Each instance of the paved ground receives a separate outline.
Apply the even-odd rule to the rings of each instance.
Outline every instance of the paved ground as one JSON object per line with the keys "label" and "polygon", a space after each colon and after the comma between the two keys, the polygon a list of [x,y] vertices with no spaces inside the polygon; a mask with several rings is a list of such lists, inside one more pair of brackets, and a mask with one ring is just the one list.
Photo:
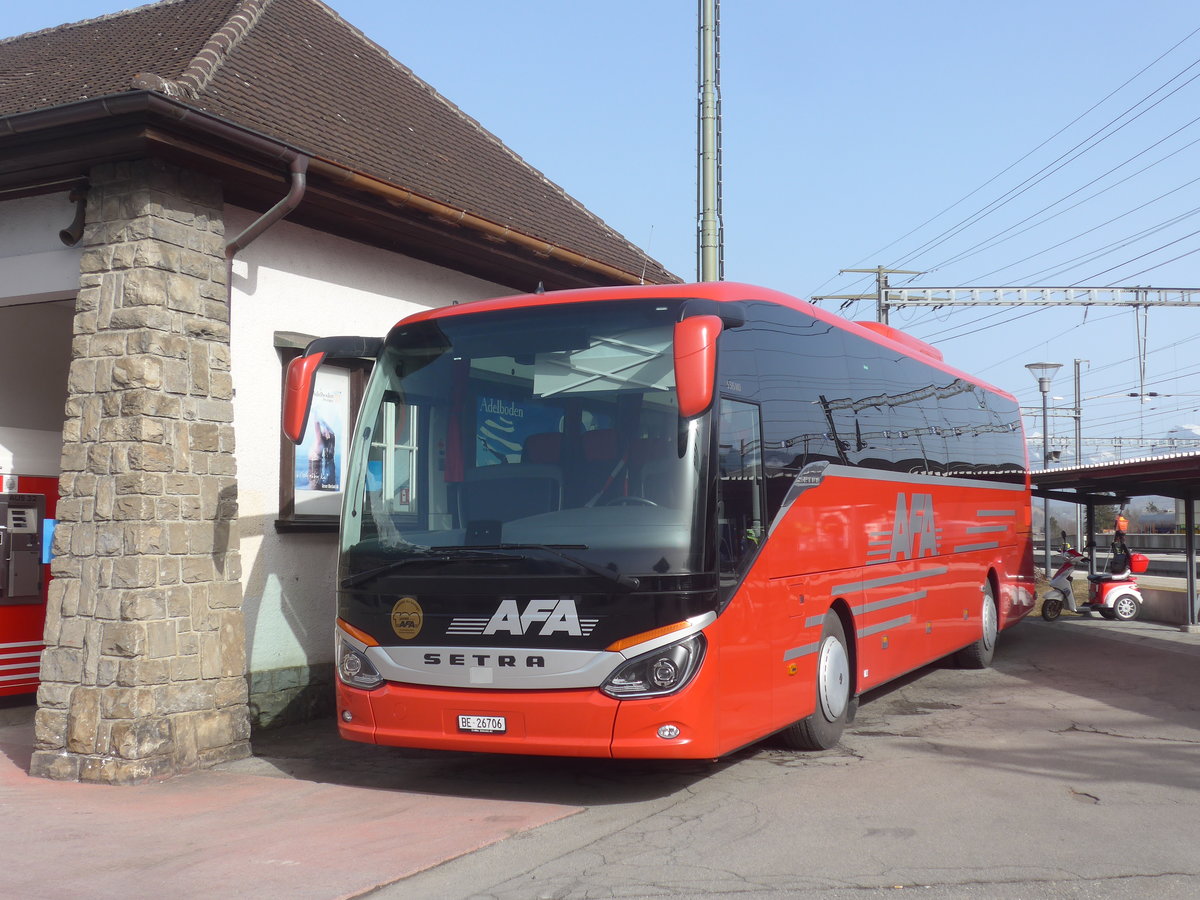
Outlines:
{"label": "paved ground", "polygon": [[[867,898],[915,891],[932,898],[1195,898],[1200,894],[1200,637],[1163,626],[1066,617],[1053,625],[1033,620],[1004,635],[996,667],[984,673],[933,667],[869,696],[840,749],[810,756],[766,747],[753,748],[728,763],[686,775],[653,766],[603,776],[590,768],[559,766],[541,779],[558,781],[557,800],[569,797],[588,807],[587,812],[447,863],[378,893],[378,897],[579,898],[621,897],[790,898]],[[604,802],[609,788],[624,792],[618,802]]]}
{"label": "paved ground", "polygon": [[[270,751],[279,754],[278,762],[262,757],[149,785],[125,787],[55,783],[27,776],[33,741],[31,706],[0,707],[0,896],[8,900],[163,897],[220,898],[252,896],[260,900],[356,897],[433,865],[578,811],[575,805],[424,791],[419,783],[398,783],[386,771],[398,762],[341,741],[329,724],[284,730],[271,736]],[[288,774],[296,760],[303,760],[303,775]],[[362,777],[347,775],[361,756]],[[322,760],[335,757],[339,764],[326,770]]]}
{"label": "paved ground", "polygon": [[148,786],[124,788],[49,783],[25,775],[32,742],[29,707],[0,708],[0,896],[20,898],[167,896],[286,898],[597,898],[601,897],[862,898],[916,891],[928,898],[1179,898],[1200,896],[1200,639],[1163,626],[1066,617],[1052,625],[1033,620],[1004,635],[994,670],[969,672],[934,666],[868,697],[840,749],[809,756],[762,745],[715,765],[532,759],[390,750],[340,742],[325,723],[258,736],[256,758]]}

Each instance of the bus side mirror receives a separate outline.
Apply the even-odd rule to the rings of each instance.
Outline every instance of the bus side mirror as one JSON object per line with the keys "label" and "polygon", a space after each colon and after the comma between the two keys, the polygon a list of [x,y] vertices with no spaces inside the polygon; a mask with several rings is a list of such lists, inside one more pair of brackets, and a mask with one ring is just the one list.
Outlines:
{"label": "bus side mirror", "polygon": [[282,421],[283,432],[289,440],[298,445],[303,439],[312,403],[316,371],[327,356],[320,352],[295,358],[288,365],[286,374],[284,391]]}
{"label": "bus side mirror", "polygon": [[686,318],[675,324],[673,337],[674,371],[680,416],[686,419],[699,415],[709,408],[713,400],[716,369],[716,353],[717,339],[722,330],[722,321],[717,315],[699,315]]}
{"label": "bus side mirror", "polygon": [[284,434],[296,445],[302,442],[311,408],[317,369],[327,359],[376,359],[383,345],[383,339],[357,336],[332,336],[313,339],[308,345],[303,355],[291,361],[287,369],[284,388],[282,426]]}

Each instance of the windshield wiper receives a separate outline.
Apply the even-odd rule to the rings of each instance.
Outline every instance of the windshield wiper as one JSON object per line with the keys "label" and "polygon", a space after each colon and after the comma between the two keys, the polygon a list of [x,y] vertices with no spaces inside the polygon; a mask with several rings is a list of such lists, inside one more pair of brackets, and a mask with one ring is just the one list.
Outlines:
{"label": "windshield wiper", "polygon": [[377,577],[411,564],[443,564],[473,559],[488,560],[518,560],[527,558],[521,555],[490,552],[486,549],[451,546],[428,548],[437,555],[423,555],[409,556],[391,561],[380,566],[347,576],[340,583],[341,588],[352,588]]}
{"label": "windshield wiper", "polygon": [[[497,545],[475,546],[469,549],[502,550],[533,550],[547,553],[581,568],[590,573],[606,579],[625,592],[632,592],[640,586],[640,578],[623,574],[564,552],[564,550],[586,550],[589,546],[582,544],[563,544],[553,545],[530,543],[502,543]],[[430,548],[437,550],[452,548]]]}

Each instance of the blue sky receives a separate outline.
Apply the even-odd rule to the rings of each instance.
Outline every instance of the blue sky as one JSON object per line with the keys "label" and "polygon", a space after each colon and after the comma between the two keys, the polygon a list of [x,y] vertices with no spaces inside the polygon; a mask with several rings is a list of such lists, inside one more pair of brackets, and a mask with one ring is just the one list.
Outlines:
{"label": "blue sky", "polygon": [[[802,295],[870,291],[873,282],[837,275],[839,268],[884,265],[928,271],[914,286],[1025,284],[1200,287],[1200,194],[1200,120],[1200,26],[1200,9],[1190,0],[1011,0],[1003,4],[941,0],[818,3],[799,0],[725,1],[721,23],[726,276]],[[611,0],[603,4],[466,0],[441,4],[332,0],[332,8],[609,223],[686,279],[695,275],[696,0]],[[1017,394],[1024,405],[1041,406],[1025,362],[1064,362],[1052,394],[1071,399],[1071,360],[1083,358],[1084,433],[1097,437],[1161,437],[1171,426],[1200,422],[1200,310],[1154,310],[1149,316],[1146,388],[1164,395],[1146,404],[1120,395],[1139,389],[1134,316],[1128,309],[895,311],[891,322],[940,347],[948,361]],[[56,0],[6,9],[3,31],[13,34],[118,11],[121,0]],[[862,303],[844,314],[870,319],[874,304]],[[1053,434],[1069,434],[1069,420],[1055,419]]]}

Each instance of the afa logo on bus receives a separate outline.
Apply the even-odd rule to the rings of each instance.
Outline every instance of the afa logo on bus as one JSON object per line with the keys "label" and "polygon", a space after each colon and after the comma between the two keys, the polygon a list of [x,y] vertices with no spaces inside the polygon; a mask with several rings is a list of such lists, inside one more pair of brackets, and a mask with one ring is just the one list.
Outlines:
{"label": "afa logo on bus", "polygon": [[910,498],[901,492],[897,497],[890,544],[889,561],[896,561],[900,559],[916,559],[927,556],[933,556],[939,554],[938,535],[932,494],[912,494]]}

